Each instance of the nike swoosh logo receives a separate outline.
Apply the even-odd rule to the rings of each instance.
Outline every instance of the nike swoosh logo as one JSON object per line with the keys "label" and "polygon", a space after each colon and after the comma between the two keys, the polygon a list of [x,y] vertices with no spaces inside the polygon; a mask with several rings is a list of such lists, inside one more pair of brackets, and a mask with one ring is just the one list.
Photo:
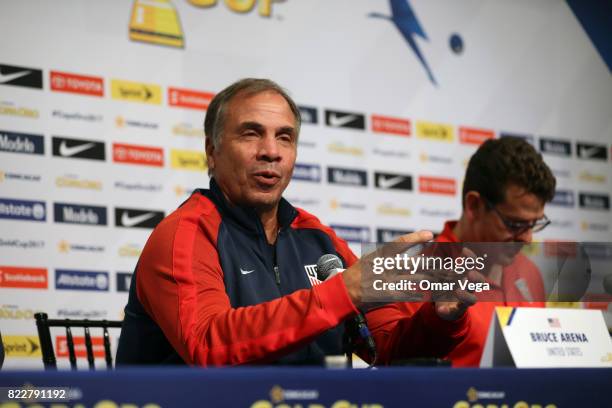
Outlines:
{"label": "nike swoosh logo", "polygon": [[71,147],[67,146],[65,141],[62,141],[59,148],[59,153],[61,156],[68,157],[73,156],[84,151],[89,149],[95,146],[95,143],[88,143]]}
{"label": "nike swoosh logo", "polygon": [[121,222],[123,226],[127,227],[131,227],[143,222],[155,216],[155,213],[148,213],[132,217],[129,216],[128,212],[124,212],[121,217]]}
{"label": "nike swoosh logo", "polygon": [[240,271],[242,275],[246,275],[251,273],[255,271],[253,270],[244,270],[241,268],[240,267]]}
{"label": "nike swoosh logo", "polygon": [[384,176],[379,175],[378,178],[378,183],[380,188],[386,189],[390,188],[400,183],[405,180],[405,176],[398,176],[387,178]]}
{"label": "nike swoosh logo", "polygon": [[335,127],[341,127],[357,119],[357,116],[355,115],[338,116],[335,114],[330,114],[329,117],[329,125]]}
{"label": "nike swoosh logo", "polygon": [[581,150],[581,157],[588,158],[590,158],[597,154],[601,149],[599,147],[595,146],[596,147],[589,147],[591,148],[583,147]]}
{"label": "nike swoosh logo", "polygon": [[24,76],[27,75],[33,71],[25,70],[27,71],[22,71],[9,74],[4,74],[0,73],[0,83],[6,83]]}

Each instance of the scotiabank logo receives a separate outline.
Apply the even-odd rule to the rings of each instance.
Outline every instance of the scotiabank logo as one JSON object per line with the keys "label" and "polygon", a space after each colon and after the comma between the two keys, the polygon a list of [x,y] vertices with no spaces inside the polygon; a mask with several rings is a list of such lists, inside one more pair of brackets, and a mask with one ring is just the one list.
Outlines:
{"label": "scotiabank logo", "polygon": [[372,129],[373,132],[393,134],[403,136],[411,136],[411,121],[407,119],[403,119],[383,116],[379,115],[371,115]]}
{"label": "scotiabank logo", "polygon": [[[66,336],[56,336],[55,349],[55,353],[58,358],[65,358],[69,357],[68,345]],[[84,337],[77,337],[73,336],[74,349],[76,357],[86,357],[87,355],[86,346]],[[103,337],[91,337],[94,357],[104,357],[105,355]]]}
{"label": "scotiabank logo", "polygon": [[456,180],[448,178],[435,177],[425,176],[419,176],[419,191],[423,193],[429,193],[447,195],[456,195]]}
{"label": "scotiabank logo", "polygon": [[474,128],[462,126],[459,130],[459,139],[460,143],[465,144],[470,144],[479,145],[483,143],[489,139],[494,139],[495,135],[493,130],[481,129]]}
{"label": "scotiabank logo", "polygon": [[162,167],[164,164],[164,154],[162,148],[124,144],[114,143],[113,146],[113,162],[144,165]]}
{"label": "scotiabank logo", "polygon": [[9,267],[11,266],[0,266],[0,287],[11,288],[48,289],[48,277],[47,270],[43,268]]}
{"label": "scotiabank logo", "polygon": [[81,94],[100,97],[104,96],[104,82],[103,78],[99,77],[88,76],[68,73],[55,71],[51,71],[50,76],[51,89],[54,91]]}
{"label": "scotiabank logo", "polygon": [[181,107],[199,110],[206,110],[215,95],[213,93],[191,90],[169,87],[168,90],[168,103],[170,106]]}

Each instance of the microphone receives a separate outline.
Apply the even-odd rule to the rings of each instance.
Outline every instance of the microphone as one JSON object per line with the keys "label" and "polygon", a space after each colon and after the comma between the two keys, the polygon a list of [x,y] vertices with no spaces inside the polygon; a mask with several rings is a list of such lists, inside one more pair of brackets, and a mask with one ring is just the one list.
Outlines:
{"label": "microphone", "polygon": [[[343,265],[341,260],[336,254],[325,254],[318,259],[317,266],[317,277],[320,281],[324,281],[344,271]],[[359,312],[353,319],[354,324],[360,337],[364,340],[369,351],[372,356],[372,362],[369,367],[374,366],[377,356],[376,345],[367,325],[367,322],[363,313]]]}
{"label": "microphone", "polygon": [[338,273],[340,273],[345,270],[342,267],[342,262],[338,256],[333,254],[325,254],[318,259],[317,266],[317,277],[320,281],[324,281],[327,279],[332,277]]}

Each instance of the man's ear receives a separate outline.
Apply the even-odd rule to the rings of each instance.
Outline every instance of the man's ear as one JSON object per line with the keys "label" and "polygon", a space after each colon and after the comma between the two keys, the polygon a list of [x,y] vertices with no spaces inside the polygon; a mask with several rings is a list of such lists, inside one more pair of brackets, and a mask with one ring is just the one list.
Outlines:
{"label": "man's ear", "polygon": [[207,158],[207,163],[208,167],[210,170],[214,170],[215,164],[215,162],[213,154],[215,149],[212,141],[211,138],[206,137],[205,142],[205,150]]}
{"label": "man's ear", "polygon": [[464,214],[468,221],[472,222],[479,218],[484,211],[484,202],[482,198],[478,192],[474,191],[468,191],[465,196],[464,203]]}

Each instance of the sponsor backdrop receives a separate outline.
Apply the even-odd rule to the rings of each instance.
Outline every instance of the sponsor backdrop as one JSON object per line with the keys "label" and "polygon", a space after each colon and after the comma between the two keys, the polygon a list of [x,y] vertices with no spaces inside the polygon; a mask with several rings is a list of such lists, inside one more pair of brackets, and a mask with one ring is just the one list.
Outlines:
{"label": "sponsor backdrop", "polygon": [[[524,137],[540,150],[558,178],[559,191],[546,212],[554,223],[536,239],[611,241],[610,205],[611,180],[612,88],[609,69],[566,1],[488,1],[254,0],[145,0],[90,2],[41,0],[4,5],[0,21],[6,35],[0,38],[0,329],[7,343],[7,367],[43,367],[32,315],[38,310],[60,318],[121,319],[134,265],[151,230],[196,188],[208,186],[202,127],[205,110],[215,93],[237,79],[250,76],[272,78],[288,89],[300,106],[304,120],[294,178],[285,196],[296,205],[316,214],[358,251],[360,241],[388,241],[398,234],[422,228],[440,231],[445,220],[460,216],[462,177],[468,158],[483,140],[511,135]],[[62,332],[56,332],[57,354],[66,356]]]}

